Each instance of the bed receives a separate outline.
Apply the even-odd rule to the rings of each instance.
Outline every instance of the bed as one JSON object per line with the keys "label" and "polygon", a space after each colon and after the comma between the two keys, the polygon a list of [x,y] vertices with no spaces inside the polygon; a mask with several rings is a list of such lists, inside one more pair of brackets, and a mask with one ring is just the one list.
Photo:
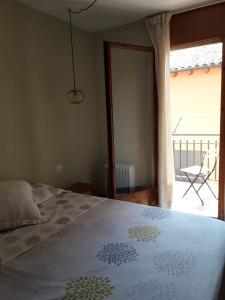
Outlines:
{"label": "bed", "polygon": [[225,257],[225,226],[224,222],[210,218],[181,213],[159,208],[73,193],[69,191],[62,191],[41,205],[40,210],[50,221],[38,225],[26,226],[0,234],[0,296],[1,300],[51,300],[56,299],[73,300],[123,300],[200,300],[225,299],[223,292],[223,273]]}

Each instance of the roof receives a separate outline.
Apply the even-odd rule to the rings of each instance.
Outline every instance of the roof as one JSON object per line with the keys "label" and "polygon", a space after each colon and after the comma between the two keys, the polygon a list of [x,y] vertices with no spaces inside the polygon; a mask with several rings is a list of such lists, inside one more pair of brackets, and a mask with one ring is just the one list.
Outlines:
{"label": "roof", "polygon": [[213,44],[195,47],[178,50],[175,50],[171,51],[170,58],[170,68],[171,72],[178,71],[195,69],[204,68],[209,68],[217,66],[220,66],[222,62],[222,43],[215,43],[217,44]]}

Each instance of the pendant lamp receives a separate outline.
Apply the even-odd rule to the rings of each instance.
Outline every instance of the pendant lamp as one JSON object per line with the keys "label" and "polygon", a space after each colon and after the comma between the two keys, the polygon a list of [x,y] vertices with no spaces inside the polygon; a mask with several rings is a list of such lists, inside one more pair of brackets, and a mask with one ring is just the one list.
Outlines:
{"label": "pendant lamp", "polygon": [[69,27],[70,25],[70,40],[71,46],[72,62],[73,80],[73,88],[67,92],[67,99],[70,103],[75,104],[79,104],[83,102],[85,97],[85,96],[82,90],[78,89],[76,85],[76,77],[75,68],[74,51],[73,40],[72,21],[72,12],[69,8],[68,13],[69,11],[70,22]]}

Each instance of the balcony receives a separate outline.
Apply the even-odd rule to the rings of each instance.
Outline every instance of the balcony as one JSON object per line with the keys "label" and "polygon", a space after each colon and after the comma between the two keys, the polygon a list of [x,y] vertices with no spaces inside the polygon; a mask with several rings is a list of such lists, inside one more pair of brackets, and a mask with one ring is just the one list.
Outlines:
{"label": "balcony", "polygon": [[[173,151],[174,155],[175,177],[174,197],[173,202],[172,209],[180,211],[216,217],[218,216],[218,200],[213,195],[206,185],[203,186],[199,192],[204,202],[204,206],[201,205],[201,202],[194,190],[191,188],[185,197],[181,198],[190,185],[184,173],[180,170],[195,165],[201,165],[204,156],[208,151],[219,150],[219,134],[173,134]],[[208,181],[209,184],[216,196],[218,195],[219,164],[218,160],[214,171],[211,175]],[[204,166],[211,170],[215,164],[215,157],[204,159]],[[199,178],[195,183],[196,188],[200,187],[201,181]],[[191,180],[195,179],[191,176]]]}

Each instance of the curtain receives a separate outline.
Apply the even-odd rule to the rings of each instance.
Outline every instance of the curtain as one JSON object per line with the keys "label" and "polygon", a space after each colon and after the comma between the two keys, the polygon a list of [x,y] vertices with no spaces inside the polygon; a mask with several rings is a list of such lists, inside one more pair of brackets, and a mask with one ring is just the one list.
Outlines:
{"label": "curtain", "polygon": [[174,172],[174,164],[172,140],[171,118],[170,101],[170,25],[171,13],[164,13],[156,16],[147,18],[146,23],[150,37],[154,46],[155,52],[156,74],[156,78],[158,94],[158,183],[159,203],[161,207],[170,208],[173,196]]}

